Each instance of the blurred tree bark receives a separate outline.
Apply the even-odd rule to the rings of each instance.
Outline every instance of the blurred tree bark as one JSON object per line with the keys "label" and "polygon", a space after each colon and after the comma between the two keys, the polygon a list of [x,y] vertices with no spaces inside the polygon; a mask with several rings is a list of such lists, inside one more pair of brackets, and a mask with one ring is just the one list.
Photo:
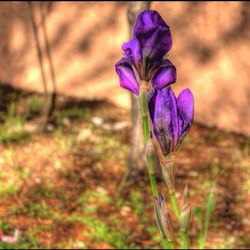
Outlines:
{"label": "blurred tree bark", "polygon": [[[131,94],[131,118],[132,122],[131,141],[131,149],[130,153],[129,166],[131,170],[131,174],[133,175],[137,175],[140,171],[144,170],[146,165],[143,154],[144,154],[144,149],[141,137],[141,130],[139,120],[139,111],[138,98]],[[141,1],[131,1],[133,2],[128,2],[127,15],[129,26],[129,33],[131,38],[132,34],[137,15],[142,11],[146,9],[149,9],[150,5],[150,1],[146,2],[146,1],[139,2]]]}

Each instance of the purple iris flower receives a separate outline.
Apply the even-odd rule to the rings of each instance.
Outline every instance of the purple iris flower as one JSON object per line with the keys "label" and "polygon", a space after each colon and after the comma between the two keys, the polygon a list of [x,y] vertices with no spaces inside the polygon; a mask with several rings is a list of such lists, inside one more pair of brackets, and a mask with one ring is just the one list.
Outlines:
{"label": "purple iris flower", "polygon": [[185,89],[179,94],[178,98],[176,98],[170,86],[160,90],[151,90],[148,96],[148,103],[149,111],[153,126],[153,130],[156,137],[165,156],[172,152],[177,151],[179,146],[188,132],[191,126],[193,120],[194,110],[194,99],[192,93],[189,89]]}
{"label": "purple iris flower", "polygon": [[172,46],[172,39],[169,27],[161,17],[157,11],[151,10],[145,10],[138,15],[135,25],[132,39],[121,46],[125,54],[123,58],[115,64],[116,71],[119,77],[121,87],[128,89],[136,95],[139,95],[139,85],[135,75],[134,70],[138,73],[140,80],[152,81],[151,82],[154,88],[161,89],[176,81],[176,68],[169,60],[163,58]]}

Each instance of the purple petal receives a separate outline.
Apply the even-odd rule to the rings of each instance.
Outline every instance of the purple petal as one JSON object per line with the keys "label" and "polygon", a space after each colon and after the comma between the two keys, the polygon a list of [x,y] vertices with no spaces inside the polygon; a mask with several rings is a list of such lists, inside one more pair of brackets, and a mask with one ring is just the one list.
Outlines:
{"label": "purple petal", "polygon": [[176,67],[167,59],[165,59],[160,67],[154,74],[152,78],[152,84],[154,88],[161,89],[175,82],[176,80]]}
{"label": "purple petal", "polygon": [[138,15],[135,25],[134,30],[134,34],[135,36],[137,31],[138,32],[141,28],[145,26],[149,28],[153,28],[156,26],[166,26],[166,24],[157,11],[153,10],[146,10],[142,12]]}
{"label": "purple petal", "polygon": [[155,135],[160,145],[164,155],[166,155],[171,151],[173,143],[174,137],[173,138],[172,114],[176,114],[176,110],[174,111],[171,110],[173,106],[172,103],[171,88],[167,88],[161,91],[160,90],[156,92],[155,103],[155,107],[153,121],[153,126]]}
{"label": "purple petal", "polygon": [[142,57],[140,49],[140,47],[139,43],[137,39],[134,38],[129,41],[125,43],[123,43],[122,48],[122,49],[132,65],[134,65],[140,76],[141,78],[142,70]]}
{"label": "purple petal", "polygon": [[153,130],[162,150],[163,154],[166,155],[176,150],[179,144],[179,134],[180,136],[179,128],[180,130],[179,124],[177,104],[177,100],[171,88],[167,87],[161,90],[154,89],[149,92],[148,99],[148,104],[150,116],[153,124]]}
{"label": "purple petal", "polygon": [[172,45],[172,39],[169,27],[164,21],[161,17],[157,11],[151,10],[145,10],[137,16],[137,18],[134,30],[134,37],[138,39],[141,49],[142,54],[144,58],[148,58],[150,62],[154,61],[156,62],[161,61],[165,54],[171,49]]}
{"label": "purple petal", "polygon": [[132,67],[128,59],[129,58],[123,57],[121,60],[116,63],[115,68],[117,74],[118,74],[120,82],[120,86],[131,91],[133,93],[138,96],[139,94],[139,86],[137,81]]}
{"label": "purple petal", "polygon": [[154,120],[153,120],[155,128],[158,128],[158,130],[165,129],[163,130],[168,130],[169,126],[171,122],[171,100],[169,97],[169,92],[168,94],[169,89],[165,91],[157,91],[156,94],[155,105]]}
{"label": "purple petal", "polygon": [[163,201],[164,203],[164,199],[162,194],[160,192],[158,195],[158,198],[160,206],[160,208]]}
{"label": "purple petal", "polygon": [[177,106],[179,117],[178,121],[179,125],[179,140],[178,144],[180,144],[181,143],[188,132],[191,126],[193,120],[194,112],[194,100],[192,92],[188,89],[184,89],[179,95],[177,101]]}
{"label": "purple petal", "polygon": [[178,112],[182,119],[184,123],[184,124],[188,124],[192,123],[193,119],[194,111],[194,98],[192,92],[188,89],[184,89],[179,95],[177,100],[177,104]]}
{"label": "purple petal", "polygon": [[142,57],[140,53],[140,46],[138,40],[134,38],[133,38],[127,42],[123,43],[122,45],[122,49],[126,55],[129,59],[131,63],[138,63],[142,61]]}
{"label": "purple petal", "polygon": [[122,49],[125,53],[125,54],[129,59],[131,64],[134,65],[139,75],[142,80],[150,80],[153,74],[156,70],[161,64],[164,56],[172,47],[172,39],[169,27],[167,25],[161,17],[158,12],[151,10],[147,10],[140,13],[137,18],[133,33],[133,38],[127,42],[122,45]]}
{"label": "purple petal", "polygon": [[152,122],[154,119],[155,104],[156,96],[156,90],[153,88],[149,91],[147,99],[149,112]]}
{"label": "purple petal", "polygon": [[190,90],[186,89],[181,92],[177,100],[174,93],[170,87],[166,87],[165,89],[159,90],[153,88],[149,93],[148,98],[148,104],[150,116],[153,124],[153,130],[156,137],[158,141],[164,155],[166,155],[177,150],[182,141],[187,133],[190,127],[193,120],[194,106],[194,101],[193,96]]}
{"label": "purple petal", "polygon": [[172,129],[171,134],[173,139],[172,144],[172,150],[173,152],[176,146],[177,146],[179,133],[178,118],[177,104],[177,100],[174,93],[170,87],[169,88],[169,97],[171,101],[171,106],[170,110],[171,114],[171,127]]}

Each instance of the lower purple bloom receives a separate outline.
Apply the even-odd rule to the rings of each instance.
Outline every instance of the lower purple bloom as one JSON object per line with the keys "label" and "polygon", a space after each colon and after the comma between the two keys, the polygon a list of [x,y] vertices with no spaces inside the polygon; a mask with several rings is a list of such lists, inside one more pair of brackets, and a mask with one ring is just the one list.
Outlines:
{"label": "lower purple bloom", "polygon": [[183,140],[185,136],[188,132],[191,126],[193,120],[194,110],[194,99],[192,93],[189,89],[184,89],[179,95],[177,100],[171,88],[167,87],[161,90],[153,89],[148,97],[148,101],[149,111],[153,126],[153,130],[156,137],[165,156],[172,152],[176,151]]}

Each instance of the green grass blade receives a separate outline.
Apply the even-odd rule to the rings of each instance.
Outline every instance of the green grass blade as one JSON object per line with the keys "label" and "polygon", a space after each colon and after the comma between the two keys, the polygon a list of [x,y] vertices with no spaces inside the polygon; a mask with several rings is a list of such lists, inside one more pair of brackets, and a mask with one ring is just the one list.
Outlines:
{"label": "green grass blade", "polygon": [[215,200],[215,182],[213,183],[208,196],[206,203],[206,210],[205,217],[204,234],[204,241],[206,241],[207,233],[208,233],[208,229],[211,218],[212,213],[214,208]]}
{"label": "green grass blade", "polygon": [[196,206],[194,210],[194,214],[198,222],[199,227],[202,229],[203,225],[202,224],[202,218],[201,207],[197,206]]}
{"label": "green grass blade", "polygon": [[203,224],[202,215],[202,211],[200,206],[196,206],[194,210],[194,215],[196,218],[199,226],[200,232],[200,233],[197,244],[198,244],[199,248],[202,249],[204,248],[204,237]]}

